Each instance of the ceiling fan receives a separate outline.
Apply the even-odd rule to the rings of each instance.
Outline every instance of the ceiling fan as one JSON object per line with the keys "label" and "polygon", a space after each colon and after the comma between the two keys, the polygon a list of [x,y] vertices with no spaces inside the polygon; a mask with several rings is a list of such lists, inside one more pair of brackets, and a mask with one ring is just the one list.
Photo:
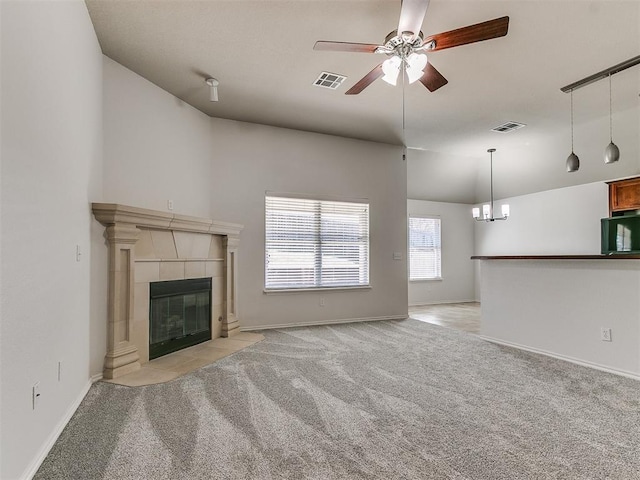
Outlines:
{"label": "ceiling fan", "polygon": [[388,58],[378,65],[348,90],[345,94],[350,95],[358,94],[380,77],[388,83],[395,85],[400,72],[405,72],[410,84],[418,80],[432,93],[449,82],[428,60],[424,52],[435,51],[505,36],[508,30],[509,17],[507,16],[429,36],[425,38],[420,30],[429,4],[429,0],[402,0],[400,17],[397,30],[388,34],[383,45],[343,42],[319,41],[315,43],[314,50],[385,54]]}

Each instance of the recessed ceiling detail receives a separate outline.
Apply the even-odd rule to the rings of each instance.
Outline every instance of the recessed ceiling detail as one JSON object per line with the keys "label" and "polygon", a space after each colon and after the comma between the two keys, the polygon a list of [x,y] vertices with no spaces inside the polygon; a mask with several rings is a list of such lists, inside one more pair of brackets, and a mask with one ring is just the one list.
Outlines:
{"label": "recessed ceiling detail", "polygon": [[527,125],[516,122],[514,122],[510,121],[493,128],[492,131],[500,133],[507,133],[524,127]]}
{"label": "recessed ceiling detail", "polygon": [[314,83],[315,86],[336,90],[340,86],[347,77],[342,75],[331,73],[326,72],[322,72],[318,78]]}

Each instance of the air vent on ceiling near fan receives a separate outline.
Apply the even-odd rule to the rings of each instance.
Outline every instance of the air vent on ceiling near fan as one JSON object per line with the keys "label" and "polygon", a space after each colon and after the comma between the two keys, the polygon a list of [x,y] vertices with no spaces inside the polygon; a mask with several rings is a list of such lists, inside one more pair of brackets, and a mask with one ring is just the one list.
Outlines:
{"label": "air vent on ceiling near fan", "polygon": [[491,128],[492,131],[500,133],[507,133],[521,128],[527,125],[516,122],[507,122],[492,129]]}
{"label": "air vent on ceiling near fan", "polygon": [[322,72],[318,78],[314,83],[315,86],[331,89],[337,89],[343,82],[346,78],[345,76],[337,74],[325,72]]}

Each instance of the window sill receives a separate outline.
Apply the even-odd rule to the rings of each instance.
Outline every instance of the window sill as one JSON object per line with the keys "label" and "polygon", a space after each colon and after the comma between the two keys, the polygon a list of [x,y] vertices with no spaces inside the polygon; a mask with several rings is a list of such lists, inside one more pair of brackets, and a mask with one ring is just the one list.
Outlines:
{"label": "window sill", "polygon": [[287,294],[321,292],[338,291],[361,290],[370,290],[372,287],[369,285],[362,286],[355,286],[333,287],[322,287],[300,288],[276,289],[264,289],[263,293],[267,295]]}
{"label": "window sill", "polygon": [[436,282],[443,281],[443,278],[441,277],[436,277],[438,278],[422,279],[409,279],[410,284],[411,283],[430,282]]}

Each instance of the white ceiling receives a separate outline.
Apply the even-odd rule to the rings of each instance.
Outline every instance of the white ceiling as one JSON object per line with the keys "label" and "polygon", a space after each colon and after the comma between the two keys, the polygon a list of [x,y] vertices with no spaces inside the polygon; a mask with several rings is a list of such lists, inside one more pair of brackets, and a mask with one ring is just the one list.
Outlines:
{"label": "white ceiling", "polygon": [[[511,23],[506,37],[431,53],[428,59],[450,82],[432,94],[418,83],[405,87],[405,133],[402,128],[403,90],[378,80],[359,95],[347,96],[343,93],[383,59],[371,54],[313,51],[315,40],[383,43],[384,37],[398,25],[400,0],[263,0],[259,1],[121,0],[85,0],[104,54],[212,117],[218,117],[408,146],[408,197],[470,203],[484,200],[488,193],[488,147],[497,147],[494,162],[497,198],[640,173],[640,65],[613,76],[614,110],[614,139],[623,153],[620,163],[604,167],[601,159],[608,140],[608,81],[601,81],[574,92],[576,152],[583,162],[579,172],[569,175],[564,170],[564,161],[570,152],[569,95],[560,92],[561,87],[640,54],[640,1],[532,1],[432,0],[423,23],[423,32],[428,35],[507,15]],[[321,70],[346,75],[345,84],[335,91],[312,86]],[[219,103],[210,103],[204,79],[210,75],[220,80]],[[524,123],[528,126],[509,134],[492,133],[490,129],[508,120]]]}

